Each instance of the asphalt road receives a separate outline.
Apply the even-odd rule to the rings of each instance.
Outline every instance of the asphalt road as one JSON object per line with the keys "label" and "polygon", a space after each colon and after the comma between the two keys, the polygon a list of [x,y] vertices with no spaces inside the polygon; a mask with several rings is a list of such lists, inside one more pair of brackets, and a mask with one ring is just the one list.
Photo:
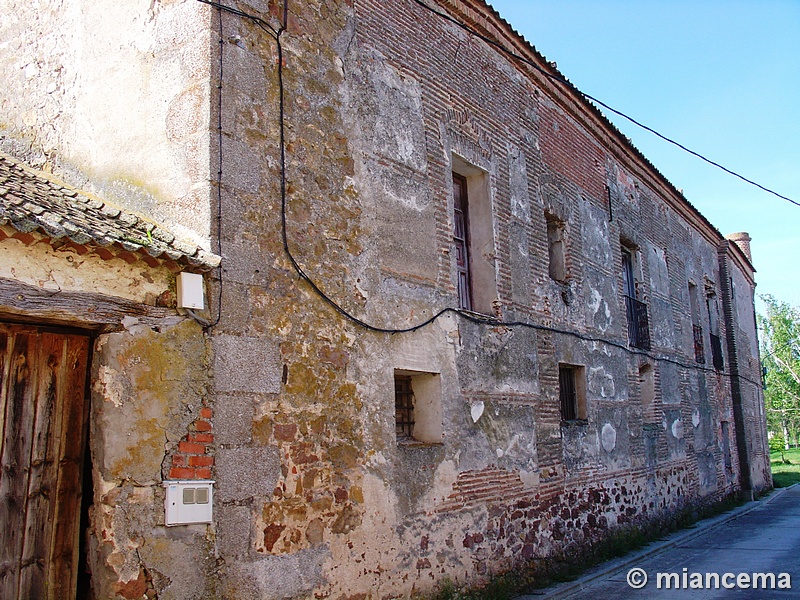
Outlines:
{"label": "asphalt road", "polygon": [[534,600],[562,598],[604,600],[635,598],[678,599],[800,599],[800,484],[774,492],[765,499],[753,502],[723,515],[700,522],[695,528],[679,532],[640,551],[598,566],[578,580],[543,590],[531,591],[516,600]]}

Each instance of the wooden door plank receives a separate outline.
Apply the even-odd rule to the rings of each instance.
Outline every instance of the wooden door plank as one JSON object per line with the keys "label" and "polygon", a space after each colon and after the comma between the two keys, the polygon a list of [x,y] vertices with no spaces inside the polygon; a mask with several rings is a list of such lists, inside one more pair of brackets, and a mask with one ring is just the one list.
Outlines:
{"label": "wooden door plank", "polygon": [[28,499],[20,571],[20,590],[32,598],[45,598],[46,568],[50,558],[50,541],[52,536],[53,510],[53,492],[57,480],[58,458],[53,428],[54,410],[58,403],[59,385],[58,379],[63,360],[65,342],[61,336],[46,333],[38,335],[34,361],[38,364],[35,403],[35,420],[33,429],[29,479],[27,494]]}
{"label": "wooden door plank", "polygon": [[87,336],[69,335],[64,337],[63,359],[60,366],[58,378],[59,418],[57,423],[59,444],[58,480],[54,496],[53,532],[48,575],[48,598],[58,599],[74,596],[77,582],[77,571],[79,560],[80,512],[82,493],[83,460],[88,424],[88,404],[85,391],[90,340]]}
{"label": "wooden door plank", "polygon": [[11,333],[9,329],[0,322],[0,457],[2,457],[5,437],[4,434],[4,428],[6,407],[7,385],[11,363],[8,356]]}
{"label": "wooden door plank", "polygon": [[83,457],[88,424],[88,401],[85,393],[90,340],[88,336],[23,325],[0,324],[0,598],[11,600],[34,598],[61,599],[74,597],[77,579],[83,463]]}
{"label": "wooden door plank", "polygon": [[32,343],[30,331],[14,331],[11,350],[7,354],[11,366],[6,386],[6,398],[3,452],[0,461],[0,597],[13,599],[19,596],[19,582],[20,560],[23,538],[29,470],[31,432],[34,418],[32,407],[34,393],[32,381],[36,381],[30,354]]}

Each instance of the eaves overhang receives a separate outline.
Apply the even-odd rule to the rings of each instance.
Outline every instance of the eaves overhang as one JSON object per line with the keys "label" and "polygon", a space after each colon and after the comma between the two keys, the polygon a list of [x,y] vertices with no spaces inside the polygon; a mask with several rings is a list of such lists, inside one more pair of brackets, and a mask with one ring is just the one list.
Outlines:
{"label": "eaves overhang", "polygon": [[29,244],[35,241],[45,241],[57,249],[69,245],[81,254],[93,252],[105,260],[119,258],[130,263],[140,260],[152,267],[164,265],[173,270],[189,269],[200,272],[208,271],[220,265],[220,257],[193,244],[182,241],[164,227],[145,217],[115,206],[93,195],[70,186],[43,172],[31,168],[9,155],[0,153],[0,240],[12,237]]}

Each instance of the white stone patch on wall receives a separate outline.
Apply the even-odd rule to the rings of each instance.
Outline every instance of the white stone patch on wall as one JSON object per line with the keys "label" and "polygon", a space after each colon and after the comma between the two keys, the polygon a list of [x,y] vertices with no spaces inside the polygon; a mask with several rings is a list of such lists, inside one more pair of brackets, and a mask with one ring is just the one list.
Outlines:
{"label": "white stone patch on wall", "polygon": [[[595,289],[591,289],[590,294],[590,298],[587,303],[587,305],[594,316],[593,322],[597,325],[602,332],[606,332],[611,324],[611,313],[608,305],[599,290]],[[599,314],[601,318],[597,318]]]}
{"label": "white stone patch on wall", "polygon": [[483,415],[485,406],[483,401],[474,401],[471,405],[470,413],[474,423],[477,423],[481,416]]}
{"label": "white stone patch on wall", "polygon": [[428,492],[422,505],[425,506],[437,506],[446,500],[449,495],[453,492],[454,486],[458,478],[458,474],[457,459],[455,460],[443,460],[436,468],[433,479],[433,484]]}
{"label": "white stone patch on wall", "polygon": [[683,438],[684,434],[683,422],[679,419],[675,419],[670,426],[672,434],[675,438],[679,440]]}
{"label": "white stone patch on wall", "polygon": [[123,405],[123,387],[117,371],[105,365],[101,365],[98,370],[98,375],[93,385],[94,390],[104,401],[113,403],[117,408]]}
{"label": "white stone patch on wall", "polygon": [[604,398],[614,397],[616,393],[615,385],[613,375],[609,373],[602,367],[590,367],[588,370],[588,389],[594,395]]}
{"label": "white stone patch on wall", "polygon": [[651,287],[654,292],[667,296],[670,294],[670,284],[665,250],[648,243],[647,251],[648,253],[648,262],[650,277]]}
{"label": "white stone patch on wall", "polygon": [[601,432],[601,443],[606,452],[612,452],[616,446],[616,440],[617,436],[616,431],[610,423],[607,423],[603,425]]}
{"label": "white stone patch on wall", "polygon": [[537,470],[528,471],[522,468],[519,472],[519,476],[521,481],[526,488],[532,488],[538,486],[540,482],[540,472]]}

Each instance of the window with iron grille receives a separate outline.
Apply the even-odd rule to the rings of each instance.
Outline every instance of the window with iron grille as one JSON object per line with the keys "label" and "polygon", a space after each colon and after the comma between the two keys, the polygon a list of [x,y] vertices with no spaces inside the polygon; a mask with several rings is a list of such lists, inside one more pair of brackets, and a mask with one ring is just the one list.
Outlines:
{"label": "window with iron grille", "polygon": [[405,446],[440,444],[443,438],[440,373],[398,369],[394,371],[396,437],[398,444]]}
{"label": "window with iron grille", "polygon": [[395,374],[395,410],[396,434],[398,439],[406,438],[410,439],[414,437],[414,427],[415,423],[414,414],[414,396],[412,386],[412,378],[407,375],[401,375]]}
{"label": "window with iron grille", "polygon": [[635,250],[622,245],[622,275],[628,330],[629,344],[634,347],[650,351],[651,347],[649,332],[649,321],[648,308],[646,304],[637,299],[637,286],[634,272]]}
{"label": "window with iron grille", "polygon": [[561,420],[565,422],[585,420],[587,416],[585,397],[585,387],[583,375],[584,371],[583,367],[573,365],[559,364],[559,393],[561,412]]}

